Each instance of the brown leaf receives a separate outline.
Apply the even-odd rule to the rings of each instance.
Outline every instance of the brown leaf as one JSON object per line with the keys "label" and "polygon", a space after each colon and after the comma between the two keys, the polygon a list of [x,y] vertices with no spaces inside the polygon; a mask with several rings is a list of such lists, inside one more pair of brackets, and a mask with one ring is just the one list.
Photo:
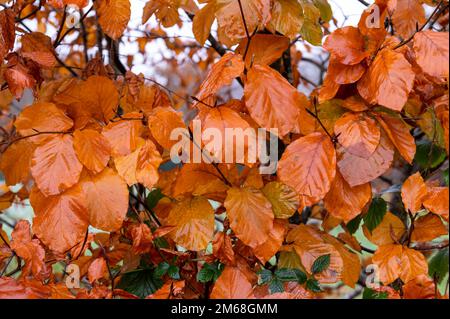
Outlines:
{"label": "brown leaf", "polygon": [[329,51],[337,62],[347,65],[354,65],[359,63],[363,60],[368,56],[364,46],[364,39],[357,28],[350,26],[338,29],[328,36],[324,44],[324,48]]}
{"label": "brown leaf", "polygon": [[417,242],[428,242],[433,240],[439,237],[444,235],[448,235],[448,231],[444,224],[439,216],[432,214],[428,214],[417,219],[414,223],[414,228],[412,236],[412,241]]}
{"label": "brown leaf", "polygon": [[131,13],[131,6],[129,0],[103,0],[95,2],[97,13],[99,17],[98,21],[103,31],[106,34],[114,40],[116,40],[121,37],[127,26],[130,19]]}
{"label": "brown leaf", "polygon": [[429,30],[430,31],[422,31],[417,33],[414,37],[414,49],[417,64],[422,68],[423,72],[431,76],[444,78],[448,78],[449,74],[449,36],[448,32],[437,32]]}

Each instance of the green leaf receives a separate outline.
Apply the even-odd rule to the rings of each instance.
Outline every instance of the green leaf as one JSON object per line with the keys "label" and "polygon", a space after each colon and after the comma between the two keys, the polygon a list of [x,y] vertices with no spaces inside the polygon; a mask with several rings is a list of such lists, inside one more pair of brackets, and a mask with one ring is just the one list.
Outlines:
{"label": "green leaf", "polygon": [[158,203],[164,196],[161,191],[160,189],[156,189],[149,193],[149,194],[146,199],[146,204],[148,207],[148,208],[152,209],[156,207]]}
{"label": "green leaf", "polygon": [[363,216],[359,215],[356,217],[348,223],[347,224],[346,226],[348,231],[353,235],[359,228],[361,223],[362,217]]}
{"label": "green leaf", "polygon": [[314,274],[318,274],[322,272],[327,269],[330,265],[331,260],[331,256],[329,253],[328,255],[324,255],[317,258],[314,262],[311,268],[311,272]]}
{"label": "green leaf", "polygon": [[272,280],[273,275],[271,271],[266,269],[262,269],[259,273],[260,281],[260,285],[266,284]]}
{"label": "green leaf", "polygon": [[292,282],[290,281],[297,282],[301,284],[302,284],[306,281],[307,277],[305,273],[304,273],[298,269],[296,269],[283,268],[275,271],[275,275],[280,281],[287,282]]}
{"label": "green leaf", "polygon": [[155,275],[153,269],[143,269],[141,270],[123,274],[116,288],[122,289],[141,298],[144,298],[154,293],[158,290],[163,286],[163,281]]}
{"label": "green leaf", "polygon": [[449,186],[449,168],[447,168],[443,173],[443,179],[446,186]]}
{"label": "green leaf", "polygon": [[418,163],[421,169],[425,169],[436,168],[445,161],[447,156],[446,151],[442,148],[433,144],[429,141],[422,141],[417,143],[417,149],[415,157],[415,162]]}
{"label": "green leaf", "polygon": [[324,22],[328,22],[332,19],[333,15],[332,9],[330,5],[327,0],[313,0],[314,5],[318,8],[320,12],[321,18]]}
{"label": "green leaf", "polygon": [[164,276],[167,272],[169,270],[170,266],[167,262],[161,262],[156,268],[154,272],[155,272],[155,276],[159,277],[160,278]]}
{"label": "green leaf", "polygon": [[209,282],[211,281],[215,282],[220,275],[222,271],[222,269],[220,269],[220,264],[211,264],[205,263],[202,268],[197,274],[197,281],[203,283]]}
{"label": "green leaf", "polygon": [[449,271],[449,247],[438,252],[430,259],[429,264],[429,274],[432,278],[436,275],[440,283],[444,280]]}
{"label": "green leaf", "polygon": [[280,293],[284,292],[285,291],[284,289],[283,282],[280,280],[276,278],[275,278],[270,282],[269,286],[269,290],[271,294]]}
{"label": "green leaf", "polygon": [[179,267],[175,266],[176,265],[172,265],[168,268],[167,273],[171,279],[178,280],[181,278],[180,275],[179,271]]}
{"label": "green leaf", "polygon": [[306,289],[316,293],[321,292],[322,292],[322,288],[320,287],[319,282],[315,279],[311,278],[307,280],[306,285]]}
{"label": "green leaf", "polygon": [[386,292],[378,292],[373,290],[369,288],[365,288],[363,292],[363,299],[387,299],[388,295],[388,293]]}
{"label": "green leaf", "polygon": [[373,199],[367,214],[364,217],[364,224],[371,233],[382,221],[387,212],[387,204],[385,200],[379,197]]}

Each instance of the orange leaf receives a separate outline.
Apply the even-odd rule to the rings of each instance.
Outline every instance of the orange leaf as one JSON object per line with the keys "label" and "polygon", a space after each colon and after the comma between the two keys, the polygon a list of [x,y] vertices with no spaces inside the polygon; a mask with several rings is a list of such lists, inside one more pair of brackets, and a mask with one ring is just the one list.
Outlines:
{"label": "orange leaf", "polygon": [[[239,4],[237,0],[222,0],[216,4],[216,16],[218,21],[219,29],[222,29],[226,36],[235,44],[238,40],[246,37],[245,27]],[[252,34],[257,29],[262,29],[269,20],[270,16],[271,4],[270,0],[247,0],[241,2],[243,10],[242,10],[249,33]]]}
{"label": "orange leaf", "polygon": [[109,161],[111,153],[111,147],[107,139],[103,135],[96,131],[87,129],[82,131],[76,130],[74,133],[74,148],[76,152],[78,158],[83,165],[90,170],[95,173],[99,173],[105,168]]}
{"label": "orange leaf", "polygon": [[402,220],[395,215],[390,212],[387,212],[382,221],[374,230],[370,233],[366,227],[363,228],[364,233],[368,240],[375,244],[379,246],[383,245],[392,244],[399,242],[402,237],[405,233],[406,229],[405,225]]}
{"label": "orange leaf", "polygon": [[412,89],[415,76],[411,65],[402,54],[389,49],[383,49],[378,54],[366,73],[358,83],[357,87],[360,94],[368,103],[381,105],[396,111],[401,111],[406,103],[409,95]]}
{"label": "orange leaf", "polygon": [[272,211],[272,205],[261,191],[251,188],[230,188],[227,197],[224,203],[230,223],[231,228],[239,239],[247,245],[253,248],[264,243],[269,237],[269,235],[273,228],[274,215]]}
{"label": "orange leaf", "polygon": [[419,171],[417,173],[409,177],[404,183],[402,187],[401,193],[403,202],[406,210],[414,214],[421,210],[423,202],[427,194],[427,187]]}
{"label": "orange leaf", "polygon": [[324,206],[326,210],[330,212],[330,214],[336,218],[340,219],[347,223],[360,214],[365,206],[372,198],[372,192],[371,185],[368,183],[353,187],[350,187],[341,174],[337,172],[336,176],[329,192],[324,199]]}
{"label": "orange leaf", "polygon": [[222,273],[215,283],[212,291],[210,295],[211,299],[250,299],[254,298],[252,286],[244,274],[239,268],[227,266]]}
{"label": "orange leaf", "polygon": [[[287,49],[289,48],[290,44],[289,38],[283,36],[268,34],[256,34],[252,39],[249,45],[245,63],[248,69],[251,65],[270,65],[278,60]],[[243,56],[247,49],[247,45],[248,41],[246,37],[241,42],[235,52]]]}
{"label": "orange leaf", "polygon": [[281,220],[275,220],[273,228],[269,234],[268,239],[262,244],[254,248],[254,252],[256,257],[264,264],[268,261],[278,252],[282,245],[286,234],[286,225],[285,221]]}
{"label": "orange leaf", "polygon": [[380,246],[372,258],[373,263],[379,267],[380,271],[380,279],[383,284],[387,285],[393,282],[399,277],[404,283],[407,283],[420,275],[427,275],[428,271],[428,265],[425,258],[422,253],[401,245],[390,244],[386,245]]}
{"label": "orange leaf", "polygon": [[80,182],[84,194],[89,215],[90,224],[96,228],[111,232],[119,230],[127,213],[129,195],[127,185],[112,168],[107,168],[97,175],[93,175],[89,173],[84,174]]}
{"label": "orange leaf", "polygon": [[39,189],[45,196],[56,195],[61,193],[74,185],[78,182],[83,167],[76,155],[73,145],[73,137],[69,135],[57,135],[48,140],[43,144],[37,147],[32,158],[31,171],[33,177]]}
{"label": "orange leaf", "polygon": [[380,114],[380,116],[376,116],[376,118],[388,136],[391,141],[395,146],[399,152],[402,157],[410,164],[413,162],[416,152],[416,145],[414,137],[412,136],[408,127],[403,121],[402,119],[391,116],[387,114]]}
{"label": "orange leaf", "polygon": [[195,14],[193,21],[193,32],[199,44],[203,46],[208,38],[210,34],[212,25],[215,19],[216,6],[215,2],[210,2]]}
{"label": "orange leaf", "polygon": [[149,114],[148,121],[149,127],[152,135],[158,143],[163,147],[168,150],[177,143],[177,140],[171,140],[171,134],[175,129],[180,128],[185,128],[186,126],[180,114],[174,111],[173,109],[165,107],[158,107],[154,109],[150,115]]}
{"label": "orange leaf", "polygon": [[374,120],[363,113],[349,113],[351,112],[345,114],[336,122],[334,131],[339,141],[346,150],[347,152],[360,157],[369,158],[375,151],[380,143],[381,133],[377,124]]}
{"label": "orange leaf", "polygon": [[334,147],[328,136],[321,133],[314,133],[298,139],[288,146],[279,163],[278,174],[280,180],[284,183],[292,188],[309,203],[313,203],[318,201],[326,195],[330,189],[336,173],[336,155]]}
{"label": "orange leaf", "polygon": [[[252,118],[262,127],[268,129],[277,128],[279,136],[283,137],[294,130],[298,122],[300,101],[301,101],[301,94],[285,79],[279,73],[268,66],[263,66],[255,65],[249,70],[244,92],[246,105]],[[283,101],[282,106],[279,101]]]}
{"label": "orange leaf", "polygon": [[17,255],[25,261],[25,265],[21,272],[25,276],[32,274],[35,278],[43,280],[47,278],[50,274],[45,263],[45,250],[40,244],[39,240],[35,239],[32,239],[31,231],[29,221],[21,220],[16,225],[11,235],[12,239],[10,245]]}
{"label": "orange leaf", "polygon": [[399,34],[402,38],[406,39],[416,32],[417,25],[422,26],[425,22],[426,18],[425,15],[425,11],[422,4],[420,0],[401,0],[397,1],[396,10],[395,8],[394,13],[392,16],[392,21],[394,28],[395,32]]}
{"label": "orange leaf", "polygon": [[224,86],[230,85],[235,78],[240,76],[244,70],[244,63],[241,56],[236,54],[231,53],[227,53],[216,63],[212,67],[203,83],[202,84],[197,95],[198,100],[202,101],[211,96],[217,93],[220,88]]}
{"label": "orange leaf", "polygon": [[415,221],[414,226],[414,230],[412,236],[412,241],[417,242],[426,242],[431,241],[439,237],[444,235],[448,235],[448,231],[444,224],[439,216],[431,214],[426,215],[421,217]]}
{"label": "orange leaf", "polygon": [[327,77],[332,78],[334,82],[341,85],[354,83],[358,81],[362,77],[366,70],[366,69],[361,63],[353,65],[346,65],[338,62],[332,59],[329,64],[328,69]]}
{"label": "orange leaf", "polygon": [[235,255],[233,249],[231,238],[223,232],[217,232],[214,237],[213,244],[213,255],[226,265],[235,265],[236,261],[235,260]]}
{"label": "orange leaf", "polygon": [[21,41],[22,43],[21,52],[23,56],[30,59],[34,61],[43,67],[47,67],[49,68],[54,66],[56,62],[55,53],[52,43],[51,38],[44,34],[39,32],[33,32],[31,33],[27,33],[22,36]]}
{"label": "orange leaf", "polygon": [[107,267],[106,260],[102,257],[98,258],[96,258],[90,265],[88,269],[88,279],[90,283],[94,283],[97,280],[104,278],[107,272]]}
{"label": "orange leaf", "polygon": [[384,174],[391,166],[394,156],[394,149],[392,143],[387,138],[384,133],[382,133],[379,145],[373,154],[369,158],[365,158],[354,155],[347,152],[344,153],[338,162],[338,166],[341,173],[344,178],[351,187],[365,184]]}
{"label": "orange leaf", "polygon": [[15,24],[14,13],[12,9],[6,9],[1,11],[0,12],[0,39],[2,39],[0,46],[0,61],[3,61],[8,52],[13,49],[15,40]]}
{"label": "orange leaf", "polygon": [[369,55],[365,51],[364,43],[364,39],[357,28],[350,26],[338,29],[328,36],[325,42],[323,47],[331,53],[334,58],[340,63],[347,65],[354,65],[359,63]]}
{"label": "orange leaf", "polygon": [[[124,121],[113,122],[109,123],[103,130],[102,134],[105,136],[112,148],[112,154],[114,157],[121,156],[125,156],[135,151],[138,146],[139,135],[143,126],[139,121],[133,120],[122,120]],[[142,118],[142,115],[135,113],[131,113],[123,116],[123,117],[128,118]]]}
{"label": "orange leaf", "polygon": [[433,213],[439,215],[448,221],[449,219],[449,187],[434,187],[429,189],[427,195],[424,200],[423,204],[425,207],[427,209]]}
{"label": "orange leaf", "polygon": [[206,249],[209,242],[213,239],[214,231],[214,211],[211,205],[207,199],[202,197],[195,197],[185,199],[177,204],[170,212],[166,222],[167,225],[172,226],[176,226],[174,230],[168,234],[177,244],[189,250],[198,251]]}
{"label": "orange leaf", "polygon": [[59,195],[46,197],[34,186],[30,194],[30,202],[34,210],[35,216],[33,220],[33,231],[40,240],[51,249],[58,252],[65,252],[83,241],[89,224],[88,219],[88,212],[81,187],[76,186]]}
{"label": "orange leaf", "polygon": [[431,31],[422,31],[417,33],[414,37],[414,50],[416,57],[416,61],[425,73],[431,76],[444,78],[448,78],[449,74],[449,36],[448,32],[437,32],[429,30]]}
{"label": "orange leaf", "polygon": [[[25,108],[20,114],[14,124],[16,128],[22,136],[27,136],[35,134],[39,132],[63,132],[69,130],[74,124],[72,120],[60,109],[54,103],[36,103]],[[38,137],[33,137],[32,141],[40,142],[49,135],[43,135]]]}
{"label": "orange leaf", "polygon": [[5,177],[6,184],[11,186],[20,183],[26,183],[30,176],[30,169],[32,157],[35,149],[35,145],[26,139],[17,142],[11,145],[2,155],[0,159],[0,169]]}
{"label": "orange leaf", "polygon": [[113,39],[116,40],[122,35],[126,28],[130,19],[131,13],[131,6],[129,0],[102,0],[95,3],[98,16],[99,16],[98,21],[102,28],[103,32]]}

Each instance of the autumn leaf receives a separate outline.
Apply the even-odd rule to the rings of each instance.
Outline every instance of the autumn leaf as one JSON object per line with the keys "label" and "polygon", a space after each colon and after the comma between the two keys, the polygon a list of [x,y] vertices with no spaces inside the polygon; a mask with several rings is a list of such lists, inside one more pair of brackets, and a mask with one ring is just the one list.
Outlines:
{"label": "autumn leaf", "polygon": [[30,202],[35,212],[35,216],[33,220],[33,231],[36,235],[45,245],[58,252],[64,252],[83,242],[86,231],[89,225],[88,216],[88,210],[81,187],[76,186],[60,194],[53,196],[45,197],[36,187],[32,189],[30,196]]}
{"label": "autumn leaf", "polygon": [[129,195],[127,185],[113,169],[107,168],[97,175],[93,175],[90,173],[85,173],[80,182],[85,197],[85,201],[88,211],[90,224],[99,229],[106,231],[115,231],[119,230],[127,212]]}
{"label": "autumn leaf", "polygon": [[195,197],[191,198],[187,198],[176,204],[171,210],[167,219],[167,225],[173,226],[176,228],[169,234],[177,244],[187,249],[197,251],[204,250],[213,238],[214,228],[214,211],[207,199],[200,197]]}
{"label": "autumn leaf", "polygon": [[432,214],[428,214],[421,217],[416,220],[414,224],[414,229],[412,235],[412,241],[417,242],[428,242],[433,240],[441,236],[448,234],[448,231],[444,224],[439,216]]}
{"label": "autumn leaf", "polygon": [[253,291],[252,286],[245,276],[239,268],[227,266],[224,270],[221,275],[215,283],[212,291],[210,297],[213,299],[249,299],[253,298]]}
{"label": "autumn leaf", "polygon": [[415,34],[414,39],[414,51],[416,55],[416,61],[425,73],[431,76],[448,78],[449,74],[449,37],[448,33],[439,33],[431,31],[423,31]]}
{"label": "autumn leaf", "polygon": [[74,150],[73,136],[67,135],[57,135],[49,139],[43,144],[37,147],[34,153],[31,164],[31,173],[40,191],[46,196],[57,195],[75,185],[79,180],[83,166],[79,161]]}
{"label": "autumn leaf", "polygon": [[401,192],[403,201],[406,211],[415,214],[420,211],[424,200],[427,195],[427,187],[422,177],[418,171],[416,174],[410,176],[405,182],[402,187],[402,191]]}
{"label": "autumn leaf", "polygon": [[121,36],[125,30],[130,19],[131,13],[131,6],[129,0],[100,0],[102,1],[96,2],[97,10],[99,17],[99,23],[105,33],[114,40],[116,40]]}
{"label": "autumn leaf", "polygon": [[99,173],[105,168],[109,161],[111,154],[111,147],[108,141],[102,134],[97,131],[88,129],[81,131],[78,130],[74,132],[74,138],[73,142],[75,151],[80,162],[88,169],[95,173]]}
{"label": "autumn leaf", "polygon": [[303,13],[303,9],[299,2],[296,1],[282,0],[275,1],[273,6],[271,15],[272,15],[269,26],[271,27],[280,33],[290,38],[294,38],[301,31],[303,24],[304,20]]}
{"label": "autumn leaf", "polygon": [[396,1],[397,5],[392,16],[392,22],[396,31],[399,35],[405,39],[409,38],[416,30],[418,24],[419,27],[425,23],[425,11],[422,4],[420,0],[404,0],[402,1]]}
{"label": "autumn leaf", "polygon": [[381,134],[380,142],[374,153],[368,158],[361,157],[345,152],[340,159],[337,164],[342,175],[347,182],[352,187],[365,184],[384,174],[391,166],[394,158],[394,147],[384,134]]}
{"label": "autumn leaf", "polygon": [[300,195],[305,206],[310,206],[304,203],[312,204],[323,198],[329,191],[336,174],[336,156],[334,147],[329,138],[325,134],[319,133],[314,133],[307,136],[300,138],[288,146],[279,163],[278,172],[278,176],[281,181],[295,190]]}
{"label": "autumn leaf", "polygon": [[[274,128],[278,129],[278,136],[283,137],[294,130],[297,124],[299,113],[299,104],[301,97],[300,93],[293,87],[279,73],[267,66],[263,66],[255,65],[249,70],[244,92],[245,102],[252,118],[262,127],[268,129]],[[282,111],[279,101],[284,101]]]}
{"label": "autumn leaf", "polygon": [[335,124],[335,133],[339,141],[346,151],[352,154],[360,157],[369,158],[375,151],[380,143],[381,133],[379,128],[375,120],[364,114],[350,113],[345,113]]}
{"label": "autumn leaf", "polygon": [[370,232],[366,226],[364,226],[364,234],[370,241],[379,246],[384,245],[392,244],[398,242],[406,232],[406,227],[402,220],[395,215],[390,212],[387,212],[381,222],[377,227]]}
{"label": "autumn leaf", "polygon": [[379,52],[366,73],[357,84],[358,91],[365,100],[371,104],[379,104],[395,111],[401,111],[406,103],[409,95],[412,89],[415,76],[410,63],[406,59],[401,53],[388,49],[384,49]]}
{"label": "autumn leaf", "polygon": [[349,26],[349,27],[340,28],[335,31],[326,39],[324,44],[324,48],[330,52],[337,62],[347,65],[354,65],[359,63],[369,55],[365,52],[364,43],[364,39],[357,28]]}
{"label": "autumn leaf", "polygon": [[30,59],[34,61],[38,64],[44,67],[53,67],[56,61],[54,49],[52,43],[51,38],[39,32],[34,32],[26,34],[21,38],[22,46],[21,51],[23,56]]}
{"label": "autumn leaf", "polygon": [[224,204],[227,211],[228,218],[230,219],[230,226],[238,238],[247,245],[253,248],[262,244],[268,240],[269,235],[273,228],[274,215],[270,201],[265,197],[261,191],[251,188],[230,188]]}
{"label": "autumn leaf", "polygon": [[213,23],[215,19],[215,15],[216,7],[215,0],[209,3],[196,13],[193,20],[193,32],[196,38],[200,45],[204,45],[210,34],[211,28]]}
{"label": "autumn leaf", "polygon": [[423,203],[424,207],[433,213],[441,216],[448,221],[449,217],[449,205],[448,201],[449,197],[449,187],[431,187],[428,191]]}
{"label": "autumn leaf", "polygon": [[13,49],[15,38],[14,12],[10,9],[6,9],[1,11],[0,12],[0,37],[1,41],[0,50],[0,60],[3,61],[6,56],[11,49]]}
{"label": "autumn leaf", "polygon": [[425,276],[428,272],[428,265],[422,253],[398,244],[390,244],[388,245],[380,246],[372,258],[373,263],[377,265],[380,269],[380,279],[383,284],[387,285],[399,278],[405,283],[407,283],[418,276],[424,274]]}
{"label": "autumn leaf", "polygon": [[171,138],[171,134],[174,130],[178,129],[185,128],[185,124],[180,114],[169,108],[156,107],[151,113],[148,118],[149,127],[152,135],[158,143],[165,148],[169,149],[177,143],[176,139]]}
{"label": "autumn leaf", "polygon": [[361,213],[366,204],[372,199],[372,190],[370,184],[364,184],[354,187],[350,187],[341,174],[338,171],[330,190],[324,199],[324,203],[325,209],[330,212],[331,215],[342,220],[347,223],[352,220]]}
{"label": "autumn leaf", "polygon": [[297,193],[290,187],[282,183],[278,182],[271,182],[266,184],[262,190],[263,193],[272,205],[272,209],[276,218],[285,219],[289,218],[296,212],[299,207],[299,201]]}
{"label": "autumn leaf", "polygon": [[5,177],[6,184],[11,186],[20,183],[24,183],[28,180],[30,176],[30,172],[31,162],[35,148],[35,145],[29,141],[25,139],[11,145],[2,155],[0,159],[0,171],[2,171]]}

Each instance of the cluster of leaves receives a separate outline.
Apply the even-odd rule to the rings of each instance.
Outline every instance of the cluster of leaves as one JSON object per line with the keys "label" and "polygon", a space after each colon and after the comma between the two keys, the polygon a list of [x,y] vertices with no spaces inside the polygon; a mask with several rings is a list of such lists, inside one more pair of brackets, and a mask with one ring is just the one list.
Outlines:
{"label": "cluster of leaves", "polygon": [[[153,30],[138,44],[141,53],[155,34],[166,41],[167,49],[201,59],[199,69],[208,71],[192,95],[185,87],[172,89],[127,69],[120,60],[119,46],[131,16],[130,0],[76,0],[30,1],[0,1],[1,117],[0,169],[5,179],[0,202],[2,211],[12,205],[30,204],[35,214],[31,224],[23,219],[12,226],[11,238],[0,228],[0,298],[320,298],[339,295],[349,287],[365,298],[434,298],[449,297],[437,288],[448,275],[448,123],[448,1],[414,0],[378,0],[362,14],[360,24],[331,30],[332,12],[327,0],[207,0],[199,9],[193,0],[148,0],[141,20],[144,25],[154,15],[163,29],[182,24],[190,18],[197,45],[169,39],[162,28]],[[202,122],[202,130],[236,128],[277,128],[280,144],[278,169],[275,175],[259,175],[259,165],[249,163],[245,155],[233,164],[209,163],[174,165],[168,155],[176,142],[169,138],[175,128],[190,128],[193,118]],[[328,63],[319,67],[327,72],[322,85],[307,96],[297,89],[304,79],[297,66],[303,60],[297,45],[321,45],[323,35],[327,35],[323,47],[330,54]],[[67,27],[65,7],[75,3],[81,10],[80,28]],[[365,265],[377,265],[381,287],[365,287]],[[244,87],[242,99],[225,99],[221,92],[236,80]],[[14,98],[20,100],[28,89],[34,93],[34,102],[15,114],[11,105]],[[77,290],[66,285],[68,265],[78,265],[81,284]],[[54,12],[58,18],[56,39],[44,34]],[[56,50],[64,41],[73,41],[73,52],[63,59]],[[366,24],[376,10],[382,23],[376,26]],[[30,19],[38,22],[38,31],[33,32],[24,24]],[[222,142],[223,148],[215,151],[225,155],[232,146]],[[423,4],[433,7],[433,13],[427,18]],[[217,39],[210,31],[215,20],[218,26]],[[208,141],[201,145],[191,143],[191,150],[204,147]],[[93,58],[88,50],[96,49],[100,52]],[[375,250],[365,247],[368,241],[376,246]],[[102,56],[105,42],[109,58]]]}

